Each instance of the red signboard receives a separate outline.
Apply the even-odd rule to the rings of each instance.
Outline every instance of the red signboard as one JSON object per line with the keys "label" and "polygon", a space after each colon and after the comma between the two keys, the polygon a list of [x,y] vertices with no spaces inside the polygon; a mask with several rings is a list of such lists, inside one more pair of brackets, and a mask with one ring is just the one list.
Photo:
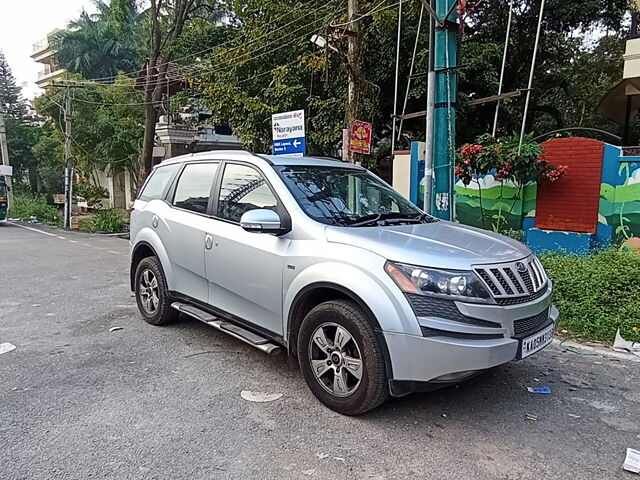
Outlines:
{"label": "red signboard", "polygon": [[350,141],[349,150],[352,152],[366,154],[370,154],[371,150],[372,124],[367,122],[356,120],[351,128]]}

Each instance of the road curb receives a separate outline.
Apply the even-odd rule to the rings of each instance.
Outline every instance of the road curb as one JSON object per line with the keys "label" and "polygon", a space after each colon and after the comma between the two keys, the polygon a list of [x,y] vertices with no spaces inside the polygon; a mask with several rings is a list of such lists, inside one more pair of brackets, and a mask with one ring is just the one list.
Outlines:
{"label": "road curb", "polygon": [[[582,350],[586,353],[596,355],[601,355],[624,360],[640,363],[640,357],[630,353],[618,352],[606,347],[595,347],[583,344],[575,341],[564,339],[559,339],[555,338],[552,343],[562,348],[569,348]],[[579,354],[583,352],[576,352]]]}

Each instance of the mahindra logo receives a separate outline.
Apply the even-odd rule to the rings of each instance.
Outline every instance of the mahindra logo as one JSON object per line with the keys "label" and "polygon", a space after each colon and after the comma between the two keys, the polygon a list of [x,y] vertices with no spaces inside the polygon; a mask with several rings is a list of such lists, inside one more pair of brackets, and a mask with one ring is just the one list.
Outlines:
{"label": "mahindra logo", "polygon": [[520,262],[517,262],[515,265],[517,271],[521,273],[524,273],[527,269],[524,263]]}

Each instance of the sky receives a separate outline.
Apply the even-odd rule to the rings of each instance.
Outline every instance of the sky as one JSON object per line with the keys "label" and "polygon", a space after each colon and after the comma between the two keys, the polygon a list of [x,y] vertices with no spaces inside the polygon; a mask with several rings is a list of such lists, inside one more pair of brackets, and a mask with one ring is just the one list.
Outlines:
{"label": "sky", "polygon": [[33,61],[30,56],[32,52],[33,44],[45,38],[49,32],[57,28],[64,28],[69,21],[78,17],[83,8],[92,13],[96,11],[90,0],[0,0],[0,48],[3,52],[18,84],[22,86],[24,98],[31,99],[42,91],[35,84],[38,72],[44,69],[44,66]]}

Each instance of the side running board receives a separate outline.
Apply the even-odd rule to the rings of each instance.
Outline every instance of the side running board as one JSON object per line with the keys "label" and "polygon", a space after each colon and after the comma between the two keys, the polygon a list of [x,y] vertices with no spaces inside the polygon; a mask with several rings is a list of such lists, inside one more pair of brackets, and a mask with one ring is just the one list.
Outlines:
{"label": "side running board", "polygon": [[252,346],[270,355],[280,352],[280,347],[272,343],[267,339],[235,324],[220,319],[190,304],[179,302],[172,302],[171,307],[178,311],[217,329]]}

